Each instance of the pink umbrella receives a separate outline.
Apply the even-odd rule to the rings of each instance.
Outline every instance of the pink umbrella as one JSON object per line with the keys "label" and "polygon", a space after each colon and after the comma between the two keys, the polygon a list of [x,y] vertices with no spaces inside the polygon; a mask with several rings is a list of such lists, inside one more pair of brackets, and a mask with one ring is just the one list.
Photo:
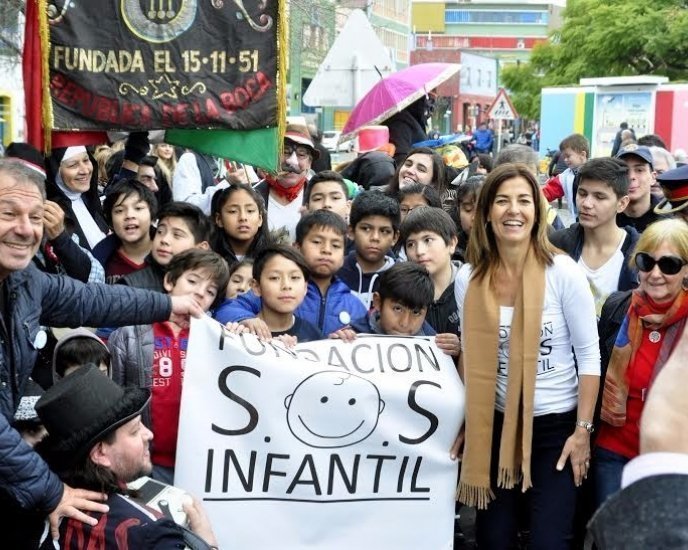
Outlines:
{"label": "pink umbrella", "polygon": [[390,75],[383,79],[371,88],[369,92],[358,102],[351,113],[338,141],[342,142],[352,139],[361,127],[371,125],[376,125],[396,114],[444,82],[459,71],[461,64],[439,63],[425,63],[408,67]]}

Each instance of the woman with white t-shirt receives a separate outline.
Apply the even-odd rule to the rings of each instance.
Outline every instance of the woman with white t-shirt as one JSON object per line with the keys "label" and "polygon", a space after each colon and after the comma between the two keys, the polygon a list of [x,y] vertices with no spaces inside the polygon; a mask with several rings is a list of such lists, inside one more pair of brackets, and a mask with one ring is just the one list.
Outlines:
{"label": "woman with white t-shirt", "polygon": [[600,361],[594,302],[585,275],[570,257],[559,253],[547,240],[546,203],[540,193],[537,180],[524,164],[503,164],[490,173],[480,193],[467,254],[467,263],[459,272],[454,285],[461,319],[463,349],[460,366],[466,387],[465,445],[458,494],[459,501],[478,507],[476,531],[479,548],[488,550],[515,547],[521,492],[529,490],[531,548],[553,550],[571,548],[577,487],[588,474],[593,413],[599,388]]}

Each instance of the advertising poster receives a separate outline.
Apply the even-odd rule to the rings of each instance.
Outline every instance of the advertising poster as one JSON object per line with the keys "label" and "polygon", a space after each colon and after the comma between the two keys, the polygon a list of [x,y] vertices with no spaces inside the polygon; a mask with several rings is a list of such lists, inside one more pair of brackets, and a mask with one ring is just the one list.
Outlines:
{"label": "advertising poster", "polygon": [[652,92],[601,92],[596,93],[595,114],[595,131],[594,148],[591,157],[607,156],[611,153],[615,137],[622,122],[626,122],[634,131],[637,138],[652,132]]}

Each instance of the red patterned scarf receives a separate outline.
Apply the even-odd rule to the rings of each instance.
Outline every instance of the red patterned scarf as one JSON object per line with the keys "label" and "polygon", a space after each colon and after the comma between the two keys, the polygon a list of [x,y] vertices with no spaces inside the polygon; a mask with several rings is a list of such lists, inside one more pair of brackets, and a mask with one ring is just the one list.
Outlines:
{"label": "red patterned scarf", "polygon": [[271,175],[266,175],[265,179],[271,189],[279,196],[285,199],[290,203],[296,199],[303,188],[307,178],[305,176],[295,185],[291,187],[286,187],[282,186],[278,179]]}
{"label": "red patterned scarf", "polygon": [[629,366],[633,364],[637,352],[642,343],[643,328],[651,329],[660,333],[662,340],[660,351],[652,372],[651,384],[668,359],[683,331],[688,313],[688,291],[682,289],[668,309],[663,313],[642,291],[634,290],[629,310],[619,330],[610,359],[604,386],[602,401],[601,419],[612,426],[623,426],[626,421],[626,407],[629,390],[629,378],[627,374]]}

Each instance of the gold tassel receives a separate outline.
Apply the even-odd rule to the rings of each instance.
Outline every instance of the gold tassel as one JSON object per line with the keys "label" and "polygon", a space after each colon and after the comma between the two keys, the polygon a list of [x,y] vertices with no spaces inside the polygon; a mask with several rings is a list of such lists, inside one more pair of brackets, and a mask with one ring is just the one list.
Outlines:
{"label": "gold tassel", "polygon": [[280,158],[286,129],[287,97],[286,93],[288,41],[287,7],[286,0],[278,0],[277,42],[278,63],[277,86],[277,107],[278,143],[276,164],[279,165]]}
{"label": "gold tassel", "polygon": [[52,102],[50,92],[49,56],[50,48],[50,36],[47,12],[47,0],[36,0],[38,4],[38,21],[41,47],[42,95],[41,116],[44,134],[44,144],[45,154],[49,156],[52,145],[51,141],[53,122]]}

